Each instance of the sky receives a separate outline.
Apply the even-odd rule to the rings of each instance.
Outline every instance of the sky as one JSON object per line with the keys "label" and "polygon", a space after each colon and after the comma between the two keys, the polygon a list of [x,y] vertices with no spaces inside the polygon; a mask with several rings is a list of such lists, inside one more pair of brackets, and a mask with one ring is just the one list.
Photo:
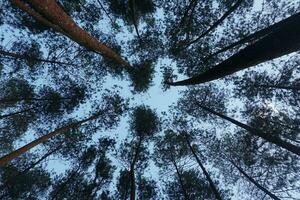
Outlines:
{"label": "sky", "polygon": [[[160,70],[160,67],[164,65],[176,65],[169,60],[165,59],[158,61],[155,67],[156,71],[153,81],[153,86],[145,93],[137,94],[133,95],[130,91],[132,90],[129,81],[123,80],[123,81],[115,79],[110,77],[106,77],[104,83],[103,88],[111,88],[115,85],[119,86],[121,89],[119,90],[122,97],[131,98],[130,104],[136,106],[143,104],[148,105],[158,113],[167,112],[169,108],[169,106],[177,102],[178,98],[180,97],[179,93],[185,89],[185,87],[173,87],[167,91],[163,91],[161,87],[162,78]],[[128,136],[128,117],[124,117],[121,121],[117,128],[113,129],[113,130],[101,132],[94,137],[95,142],[98,139],[97,136],[104,136],[104,135],[117,137],[118,143]],[[51,160],[47,166],[49,169],[54,170],[58,173],[62,173],[69,167],[67,163],[61,162],[61,160],[51,158]],[[74,115],[78,115],[84,117],[89,113],[91,107],[88,102],[87,105],[82,105]],[[158,178],[158,168],[154,167],[152,163],[148,171],[148,176],[152,176],[154,178]],[[117,37],[119,41],[130,39],[131,34],[125,31],[125,32],[120,33]],[[36,136],[29,131],[27,138],[15,146],[20,146],[32,140]],[[262,4],[264,0],[254,0],[254,6],[256,10],[262,10]],[[103,31],[108,33],[111,30],[107,29],[106,21],[99,25],[103,27]],[[101,97],[102,91],[93,94],[92,99]],[[10,35],[5,35],[5,39],[4,43],[9,42],[10,38]],[[273,107],[275,112],[277,110],[275,105],[271,104],[267,105]],[[42,79],[39,81],[45,84],[45,80]],[[232,199],[240,199],[239,195]],[[115,164],[119,165],[116,160],[114,160]],[[182,76],[179,76],[179,80],[183,78]],[[37,146],[34,150],[40,149]],[[160,16],[161,12],[156,15]],[[4,29],[0,30],[1,33]],[[288,0],[291,2],[294,0]]]}

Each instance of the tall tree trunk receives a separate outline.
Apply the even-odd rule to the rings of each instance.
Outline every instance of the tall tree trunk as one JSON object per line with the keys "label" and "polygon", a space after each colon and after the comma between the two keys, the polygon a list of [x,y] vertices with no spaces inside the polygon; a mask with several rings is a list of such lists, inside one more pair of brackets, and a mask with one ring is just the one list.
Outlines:
{"label": "tall tree trunk", "polygon": [[179,170],[175,160],[172,161],[172,162],[175,168],[177,176],[178,176],[179,181],[182,191],[183,195],[185,199],[185,200],[189,200],[190,199],[185,186],[184,185],[182,178],[182,177]]}
{"label": "tall tree trunk", "polygon": [[[0,103],[14,103],[22,101],[52,101],[55,99],[47,98],[23,98],[19,99],[17,98],[13,99],[9,98],[2,98],[4,99],[0,99]],[[70,97],[62,97],[58,99],[62,100],[69,100],[73,98]]]}
{"label": "tall tree trunk", "polygon": [[40,59],[42,58],[29,57],[26,55],[19,54],[11,52],[3,51],[5,50],[0,50],[0,54],[6,56],[11,57],[17,59],[31,60],[39,62],[43,62],[52,64],[65,65],[69,65],[74,66],[72,65],[74,64],[70,63],[61,62],[53,60]]}
{"label": "tall tree trunk", "polygon": [[130,168],[130,200],[135,200],[136,189],[135,176],[135,167],[137,160],[138,162],[138,158],[140,151],[140,150],[142,143],[143,139],[141,136],[139,139],[138,145],[135,151],[135,154],[131,163]]}
{"label": "tall tree trunk", "polygon": [[196,152],[192,146],[188,138],[187,134],[185,134],[185,138],[188,146],[197,162],[207,179],[213,192],[214,193],[217,200],[222,200],[221,196],[217,188],[213,182],[209,174],[206,170],[202,163],[201,162]]}
{"label": "tall tree trunk", "polygon": [[237,2],[226,12],[222,15],[222,17],[212,24],[208,29],[195,39],[185,44],[184,43],[184,48],[186,48],[192,44],[193,44],[199,41],[199,40],[207,35],[214,29],[219,25],[232,13],[237,9],[244,0],[237,0]]}
{"label": "tall tree trunk", "polygon": [[201,74],[185,80],[171,83],[166,83],[174,86],[185,85],[193,85],[207,82],[215,80],[226,76],[232,74],[236,72],[256,65],[288,54],[300,50],[300,13],[299,13],[292,16],[288,24],[283,24],[277,29],[271,33],[240,51],[224,61],[212,68]]}
{"label": "tall tree trunk", "polygon": [[101,114],[98,113],[98,114],[93,115],[88,118],[85,119],[77,122],[71,123],[67,125],[57,129],[43,136],[39,137],[39,138],[8,154],[0,158],[0,167],[3,166],[12,160],[25,153],[31,149],[32,148],[42,143],[47,141],[49,139],[60,134],[62,134],[69,129],[78,127],[84,123],[95,119],[99,117]]}
{"label": "tall tree trunk", "polygon": [[299,156],[300,156],[300,147],[297,146],[285,141],[280,138],[276,136],[273,136],[272,133],[266,133],[259,130],[251,127],[236,120],[217,112],[205,106],[198,104],[198,106],[204,110],[220,117],[236,125],[237,126],[242,128],[248,131],[252,134],[262,138],[269,142],[277,145]]}
{"label": "tall tree trunk", "polygon": [[233,43],[219,50],[205,58],[203,62],[205,63],[206,62],[214,56],[218,54],[222,53],[239,45],[240,45],[257,40],[275,31],[282,26],[287,25],[285,24],[293,23],[294,18],[296,18],[300,13],[299,13],[278,22],[270,26],[255,32]]}
{"label": "tall tree trunk", "polygon": [[10,117],[24,113],[25,113],[29,111],[33,110],[33,108],[29,108],[31,109],[25,109],[20,111],[7,114],[1,115],[0,118],[1,119],[8,117]]}
{"label": "tall tree trunk", "polygon": [[20,0],[10,0],[13,6],[17,7],[23,11],[25,12],[36,20],[40,23],[48,27],[49,27],[58,32],[60,32],[66,35],[67,35],[60,27],[56,25],[44,18],[44,17],[34,10]]}
{"label": "tall tree trunk", "polygon": [[137,23],[136,18],[135,0],[129,0],[130,8],[131,8],[131,12],[134,28],[135,30],[138,38],[139,40],[140,45],[142,45],[143,42],[141,36],[140,36]]}
{"label": "tall tree trunk", "polygon": [[269,191],[257,182],[245,172],[242,169],[242,168],[237,165],[231,160],[230,161],[232,164],[233,165],[237,168],[240,173],[242,174],[252,183],[266,194],[272,198],[272,199],[276,200],[280,200],[280,198],[279,198],[274,194]]}
{"label": "tall tree trunk", "polygon": [[260,84],[262,85],[258,84],[255,84],[256,87],[265,88],[279,89],[286,90],[292,90],[299,91],[300,89],[300,84],[298,87],[297,85],[293,86],[276,85]]}
{"label": "tall tree trunk", "polygon": [[[31,16],[33,17],[48,26],[49,24],[44,23],[47,21],[59,27],[64,32],[61,32],[72,40],[85,47],[99,54],[101,54],[113,60],[117,63],[127,68],[131,68],[131,65],[110,48],[100,42],[94,37],[92,36],[80,27],[73,21],[71,17],[67,15],[61,7],[53,0],[28,0],[31,6],[36,10],[38,14],[44,18],[42,22],[40,18],[36,18],[36,16]],[[17,1],[13,0],[11,1]]]}
{"label": "tall tree trunk", "polygon": [[105,13],[110,21],[112,25],[113,27],[115,23],[114,22],[107,11],[103,5],[100,0],[97,0],[97,1],[101,8]]}

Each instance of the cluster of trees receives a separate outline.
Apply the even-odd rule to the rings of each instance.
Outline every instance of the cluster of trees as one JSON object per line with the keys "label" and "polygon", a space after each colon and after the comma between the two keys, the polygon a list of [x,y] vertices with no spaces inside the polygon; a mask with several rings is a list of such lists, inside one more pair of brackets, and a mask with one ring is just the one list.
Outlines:
{"label": "cluster of trees", "polygon": [[[180,200],[205,199],[299,199],[300,110],[300,2],[296,0],[228,0],[185,0],[179,1],[145,0],[10,0],[0,2],[0,185],[0,199],[64,199],[93,200],[128,199],[133,200],[176,199]],[[160,84],[162,90],[177,90],[177,86],[186,86],[179,94],[179,98],[163,112],[155,111],[155,105],[134,105],[133,99],[147,94],[148,88]],[[125,87],[113,84],[127,80],[132,90],[124,92]],[[163,78],[162,83],[154,82],[154,74]],[[120,122],[126,120],[128,124],[120,129]],[[178,76],[187,78],[175,82]]]}

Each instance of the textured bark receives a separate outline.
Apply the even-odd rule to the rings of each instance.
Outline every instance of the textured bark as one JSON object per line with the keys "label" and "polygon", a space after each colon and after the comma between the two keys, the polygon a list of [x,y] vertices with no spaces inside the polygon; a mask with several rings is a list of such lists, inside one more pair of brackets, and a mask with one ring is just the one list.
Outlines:
{"label": "textured bark", "polygon": [[40,23],[48,27],[49,27],[58,32],[60,32],[64,34],[66,34],[60,27],[52,23],[46,19],[44,17],[34,10],[20,0],[10,0],[13,6],[18,7],[20,9],[25,12],[36,20]]}
{"label": "textured bark", "polygon": [[214,193],[217,200],[222,200],[221,196],[217,188],[213,182],[209,174],[206,170],[202,163],[201,163],[200,159],[197,154],[193,147],[192,146],[189,140],[187,135],[185,133],[185,138],[188,146],[197,162],[207,179],[213,192]]}
{"label": "textured bark", "polygon": [[300,147],[297,146],[285,141],[280,138],[276,136],[273,136],[272,133],[266,133],[254,128],[240,122],[236,120],[226,116],[211,109],[202,105],[198,104],[198,106],[204,110],[220,117],[248,131],[252,134],[262,138],[269,142],[279,146],[299,156],[300,156]]}
{"label": "textured bark", "polygon": [[238,8],[243,1],[244,0],[238,0],[229,10],[222,15],[222,17],[215,22],[203,33],[195,39],[191,41],[186,44],[185,43],[185,48],[199,41],[199,40],[207,35],[214,29],[219,25],[232,13]]}
{"label": "textured bark", "polygon": [[[110,48],[100,42],[94,37],[92,36],[80,27],[73,21],[71,17],[67,15],[61,7],[53,0],[28,0],[31,6],[45,19],[44,22],[49,21],[59,27],[67,37],[81,45],[99,54],[101,54],[113,60],[117,63],[125,67],[131,67],[129,63],[122,58]],[[50,25],[44,23],[46,26]],[[35,18],[37,16],[32,16]]]}
{"label": "textured bark", "polygon": [[34,147],[42,143],[47,141],[49,139],[60,134],[62,134],[66,131],[72,128],[75,128],[81,125],[86,122],[93,120],[99,117],[100,114],[96,114],[92,116],[83,120],[77,122],[71,123],[63,127],[57,129],[37,139],[10,153],[0,158],[0,167],[3,166],[12,160],[25,153]]}
{"label": "textured bark", "polygon": [[233,165],[237,168],[240,173],[242,174],[252,183],[266,194],[272,198],[272,199],[276,200],[280,200],[280,198],[279,198],[275,195],[269,191],[257,182],[245,172],[243,171],[241,167],[237,166],[233,161],[230,161],[232,164]]}
{"label": "textured bark", "polygon": [[174,86],[185,85],[192,85],[199,84],[215,80],[226,76],[232,74],[236,72],[256,65],[282,56],[300,50],[300,17],[299,13],[292,17],[289,23],[283,24],[277,29],[271,33],[240,51],[211,69],[201,74],[185,80],[171,83],[166,83]]}
{"label": "textured bark", "polygon": [[205,58],[203,62],[205,63],[206,62],[214,56],[224,52],[237,46],[240,45],[247,43],[252,42],[261,38],[275,31],[279,28],[293,22],[293,19],[300,15],[300,13],[298,13],[281,21],[274,24],[266,28],[262,29],[247,36],[219,50]]}
{"label": "textured bark", "polygon": [[0,54],[5,56],[10,57],[17,59],[32,60],[34,61],[47,63],[54,64],[65,65],[69,65],[73,66],[73,64],[69,63],[61,62],[53,60],[39,59],[41,58],[30,57],[26,55],[19,54],[11,52],[7,52],[7,51],[0,50]]}

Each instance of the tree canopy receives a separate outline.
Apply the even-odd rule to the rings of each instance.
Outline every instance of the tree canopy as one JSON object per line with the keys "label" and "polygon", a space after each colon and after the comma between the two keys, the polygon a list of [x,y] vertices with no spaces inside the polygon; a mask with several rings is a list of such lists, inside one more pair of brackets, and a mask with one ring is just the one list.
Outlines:
{"label": "tree canopy", "polygon": [[134,0],[2,0],[0,7],[0,199],[9,200],[38,199],[61,200],[111,200],[115,199],[126,200],[222,200],[237,199],[248,200],[259,199],[291,200],[299,199],[300,191],[300,41],[300,0]]}

